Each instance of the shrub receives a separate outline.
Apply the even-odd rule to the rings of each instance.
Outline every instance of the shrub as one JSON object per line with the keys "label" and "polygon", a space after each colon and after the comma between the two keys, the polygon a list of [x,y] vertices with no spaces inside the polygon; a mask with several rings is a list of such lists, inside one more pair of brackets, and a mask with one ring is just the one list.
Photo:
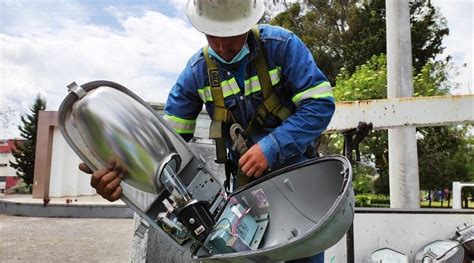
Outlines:
{"label": "shrub", "polygon": [[390,205],[390,200],[389,196],[384,195],[368,194],[362,194],[354,196],[356,197],[355,203],[356,207],[389,207]]}
{"label": "shrub", "polygon": [[19,182],[19,183],[10,189],[11,194],[12,193],[21,194],[30,194],[32,191],[32,185],[28,185],[24,182]]}

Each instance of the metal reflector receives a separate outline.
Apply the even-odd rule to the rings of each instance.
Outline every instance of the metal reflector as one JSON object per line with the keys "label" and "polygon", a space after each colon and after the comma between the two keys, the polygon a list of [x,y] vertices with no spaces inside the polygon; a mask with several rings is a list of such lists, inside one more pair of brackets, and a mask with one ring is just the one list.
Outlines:
{"label": "metal reflector", "polygon": [[[83,161],[93,170],[99,170],[112,160],[123,168],[124,176],[121,185],[123,189],[122,200],[168,240],[183,250],[195,247],[193,260],[224,262],[271,262],[291,260],[316,254],[332,246],[342,238],[352,223],[354,212],[354,195],[351,184],[352,172],[350,162],[344,156],[326,156],[287,167],[262,177],[226,197],[224,189],[217,177],[211,174],[206,165],[149,105],[123,86],[110,81],[95,81],[79,86],[74,83],[69,86],[70,92],[59,108],[59,127],[67,142]],[[219,218],[233,219],[223,211],[230,211],[238,217],[229,221],[232,237],[224,242],[231,250],[212,251],[206,245],[205,239],[218,228]],[[241,231],[244,226],[253,232]],[[245,211],[246,220],[241,214]]]}
{"label": "metal reflector", "polygon": [[394,250],[390,248],[384,248],[373,251],[370,256],[366,257],[363,262],[366,263],[408,263],[409,261],[408,257],[404,254],[400,252]]}
{"label": "metal reflector", "polygon": [[453,241],[445,241],[439,240],[431,243],[422,248],[415,256],[415,263],[462,263],[464,256],[464,250],[460,243]]}

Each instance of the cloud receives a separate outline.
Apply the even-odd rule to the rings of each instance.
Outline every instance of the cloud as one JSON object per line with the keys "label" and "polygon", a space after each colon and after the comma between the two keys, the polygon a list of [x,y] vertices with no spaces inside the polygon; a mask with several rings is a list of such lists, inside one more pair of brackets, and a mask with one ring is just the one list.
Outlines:
{"label": "cloud", "polygon": [[[43,7],[26,11],[27,17],[13,15],[21,7],[8,4],[9,27],[0,33],[1,57],[0,69],[1,79],[0,85],[1,95],[0,112],[5,112],[9,107],[20,113],[29,113],[28,109],[38,93],[46,98],[49,110],[57,110],[62,100],[67,94],[65,86],[74,80],[79,84],[99,79],[105,79],[117,82],[127,87],[147,101],[164,102],[171,87],[190,56],[205,43],[205,38],[181,18],[168,16],[157,11],[144,11],[139,14],[131,14],[123,12],[124,9],[110,6],[102,10],[115,18],[120,27],[112,27],[95,23],[87,16],[87,9],[72,2],[57,4],[56,11],[43,13]],[[16,129],[1,129],[0,138],[18,136]],[[15,127],[18,123],[18,117],[10,126]],[[66,10],[74,10],[73,15],[69,14]],[[58,17],[49,19],[53,14]]]}
{"label": "cloud", "polygon": [[185,10],[187,2],[187,0],[170,0],[171,4],[175,7],[175,9],[179,11],[177,12],[183,14],[183,18],[185,15]]}
{"label": "cloud", "polygon": [[[170,88],[185,65],[187,59],[205,43],[205,38],[188,24],[184,12],[185,0],[155,1],[153,5],[146,1],[118,1],[113,6],[101,1],[0,1],[0,46],[1,50],[0,63],[0,117],[8,115],[9,128],[0,125],[0,139],[18,137],[19,133],[16,127],[19,123],[19,115],[27,113],[36,95],[40,94],[46,98],[49,110],[57,110],[62,100],[67,95],[65,86],[74,80],[79,84],[99,79],[105,79],[117,82],[129,88],[147,101],[164,102]],[[474,80],[472,71],[473,57],[473,3],[469,0],[457,0],[453,1],[435,0],[435,5],[440,6],[442,13],[447,17],[450,34],[445,40],[446,54],[452,54],[454,64],[460,68],[461,74],[452,78],[462,86],[456,93],[472,93]],[[271,13],[281,7],[270,7]],[[469,67],[460,67],[463,63],[467,63]]]}
{"label": "cloud", "polygon": [[474,60],[473,54],[474,44],[474,22],[473,18],[474,8],[474,3],[470,0],[454,0],[450,1],[440,0],[434,0],[432,4],[440,8],[440,12],[446,17],[448,27],[450,31],[449,35],[443,40],[443,44],[446,48],[441,56],[445,57],[448,55],[452,56],[452,61],[459,71],[459,75],[451,75],[451,81],[459,84],[459,88],[453,90],[452,94],[473,94],[474,92],[473,86],[474,82],[473,68]]}

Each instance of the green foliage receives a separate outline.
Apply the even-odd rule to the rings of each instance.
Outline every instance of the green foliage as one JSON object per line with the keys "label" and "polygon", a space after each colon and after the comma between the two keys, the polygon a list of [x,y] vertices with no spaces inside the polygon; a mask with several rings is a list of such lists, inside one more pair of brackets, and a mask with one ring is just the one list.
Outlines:
{"label": "green foliage", "polygon": [[375,175],[373,168],[358,164],[360,165],[354,165],[353,173],[354,179],[352,183],[355,194],[366,194],[373,193],[374,185],[374,173]]}
{"label": "green foliage", "polygon": [[355,201],[355,206],[358,207],[390,207],[390,201],[389,196],[385,195],[367,194],[360,194],[355,196],[356,200]]}
{"label": "green foliage", "polygon": [[440,96],[449,94],[449,89],[452,85],[448,80],[448,74],[451,70],[449,60],[443,61],[430,62],[421,68],[420,71],[413,76],[414,96]]}
{"label": "green foliage", "polygon": [[38,121],[38,117],[39,111],[46,109],[46,101],[38,95],[35,100],[33,105],[30,109],[31,113],[21,117],[21,122],[24,124],[18,127],[21,133],[21,136],[26,140],[21,143],[15,142],[15,149],[11,151],[15,159],[15,162],[10,162],[11,167],[17,170],[17,174],[23,181],[28,186],[32,184],[33,182],[35,159],[36,143]]}
{"label": "green foliage", "polygon": [[[274,17],[271,23],[282,26],[296,33],[306,44],[317,61],[319,66],[335,87],[334,94],[337,101],[355,101],[375,99],[385,99],[387,90],[386,41],[385,1],[355,1],[337,0],[329,2],[322,0],[309,0],[287,6],[286,10]],[[410,8],[414,96],[432,96],[449,94],[449,87],[453,87],[447,77],[450,70],[449,57],[444,61],[435,61],[435,57],[443,52],[442,39],[450,33],[445,19],[430,1],[410,1]],[[420,180],[422,189],[429,189],[433,187],[443,187],[451,180],[473,180],[474,162],[473,157],[473,136],[468,133],[469,126],[454,126],[418,128],[418,141]],[[360,148],[363,162],[375,165],[379,177],[374,183],[375,193],[388,194],[388,131],[374,131],[361,143]],[[333,152],[342,152],[343,138],[340,134],[324,135],[319,140],[319,151],[323,154]],[[355,169],[355,188],[362,192],[366,191],[365,173]]]}
{"label": "green foliage", "polygon": [[388,170],[379,169],[383,171],[374,183],[374,189],[375,193],[388,195],[390,194],[389,187],[389,179]]}
{"label": "green foliage", "polygon": [[[351,74],[347,69],[342,68],[336,79],[337,84],[334,90],[334,95],[337,101],[353,101],[375,99],[385,99],[387,96],[387,75],[386,54],[379,54],[371,57],[366,63],[356,67],[355,71]],[[419,73],[413,75],[414,96],[432,96],[447,95],[449,92],[448,72],[450,68],[448,62],[437,61],[428,63],[420,69]]]}
{"label": "green foliage", "polygon": [[[419,169],[421,189],[427,190],[442,187],[450,187],[452,180],[469,180],[473,178],[472,166],[474,153],[472,145],[472,137],[468,133],[470,126],[454,126],[426,127],[417,129],[418,139]],[[343,68],[337,78],[334,93],[336,100],[349,101],[368,99],[380,99],[385,98],[387,77],[386,72],[386,55],[373,56],[366,64],[357,67],[352,75]],[[387,131],[374,131],[361,144],[361,153],[364,158],[375,165],[380,176],[374,184],[376,193],[388,194],[388,136]],[[449,62],[431,62],[423,66],[413,78],[415,96],[431,96],[448,94],[448,88],[447,73],[449,69]],[[336,151],[342,151],[342,137],[336,137],[337,142],[333,143]]]}
{"label": "green foliage", "polygon": [[410,11],[411,17],[410,17],[412,45],[412,51],[417,54],[413,54],[413,66],[416,72],[420,72],[418,71],[435,58],[437,54],[441,54],[443,52],[442,41],[445,36],[449,35],[449,30],[447,26],[447,22],[438,9],[433,6],[430,1],[411,1],[410,6]]}
{"label": "green foliage", "polygon": [[[386,53],[386,38],[385,1],[354,1],[338,0],[334,1],[316,0],[310,0],[299,3],[291,5],[283,12],[274,17],[270,23],[284,27],[296,33],[306,44],[317,61],[319,66],[333,84],[341,68],[345,68],[348,74],[353,73],[358,65],[363,64],[375,54]],[[419,72],[421,68],[443,51],[442,42],[443,37],[449,34],[445,19],[429,1],[411,1],[410,5],[412,46],[412,51],[415,73]]]}
{"label": "green foliage", "polygon": [[418,129],[418,149],[420,182],[420,186],[422,190],[428,190],[450,188],[453,181],[470,181],[474,180],[474,171],[471,164],[474,162],[474,149],[472,144],[469,144],[469,130],[472,130],[472,126],[460,126],[444,127],[427,127]]}
{"label": "green foliage", "polygon": [[384,99],[388,96],[386,95],[387,85],[387,74],[386,57],[384,53],[377,56],[374,56],[364,64],[357,67],[354,73],[350,73],[347,69],[342,68],[336,79],[337,84],[334,89],[334,95],[337,101],[352,101],[374,99]]}
{"label": "green foliage", "polygon": [[32,186],[31,184],[29,185],[22,181],[10,189],[11,193],[16,194],[28,194],[32,192]]}
{"label": "green foliage", "polygon": [[[368,99],[381,99],[386,98],[386,90],[387,76],[386,57],[383,53],[377,56],[373,56],[366,64],[357,67],[356,71],[351,75],[346,69],[342,69],[336,80],[337,84],[334,89],[334,95],[337,101],[352,101]],[[374,184],[376,193],[388,194],[388,180],[382,183],[382,179],[388,178],[388,136],[387,131],[373,131],[360,145],[361,154],[366,161],[374,164],[378,171],[379,177]],[[342,135],[335,144],[336,152],[341,152],[343,143]]]}

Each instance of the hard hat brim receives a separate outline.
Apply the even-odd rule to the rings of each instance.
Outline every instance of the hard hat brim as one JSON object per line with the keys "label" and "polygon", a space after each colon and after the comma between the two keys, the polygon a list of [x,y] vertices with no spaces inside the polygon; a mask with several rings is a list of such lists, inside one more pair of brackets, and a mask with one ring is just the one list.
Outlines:
{"label": "hard hat brim", "polygon": [[256,1],[256,5],[255,9],[250,16],[237,20],[230,20],[226,21],[220,20],[213,20],[203,16],[199,15],[196,10],[193,6],[192,1],[188,1],[188,3],[186,6],[186,14],[189,20],[194,27],[199,31],[207,35],[215,36],[220,37],[229,37],[234,36],[241,35],[248,32],[255,25],[256,25],[263,15],[265,10],[264,6],[263,1]]}

